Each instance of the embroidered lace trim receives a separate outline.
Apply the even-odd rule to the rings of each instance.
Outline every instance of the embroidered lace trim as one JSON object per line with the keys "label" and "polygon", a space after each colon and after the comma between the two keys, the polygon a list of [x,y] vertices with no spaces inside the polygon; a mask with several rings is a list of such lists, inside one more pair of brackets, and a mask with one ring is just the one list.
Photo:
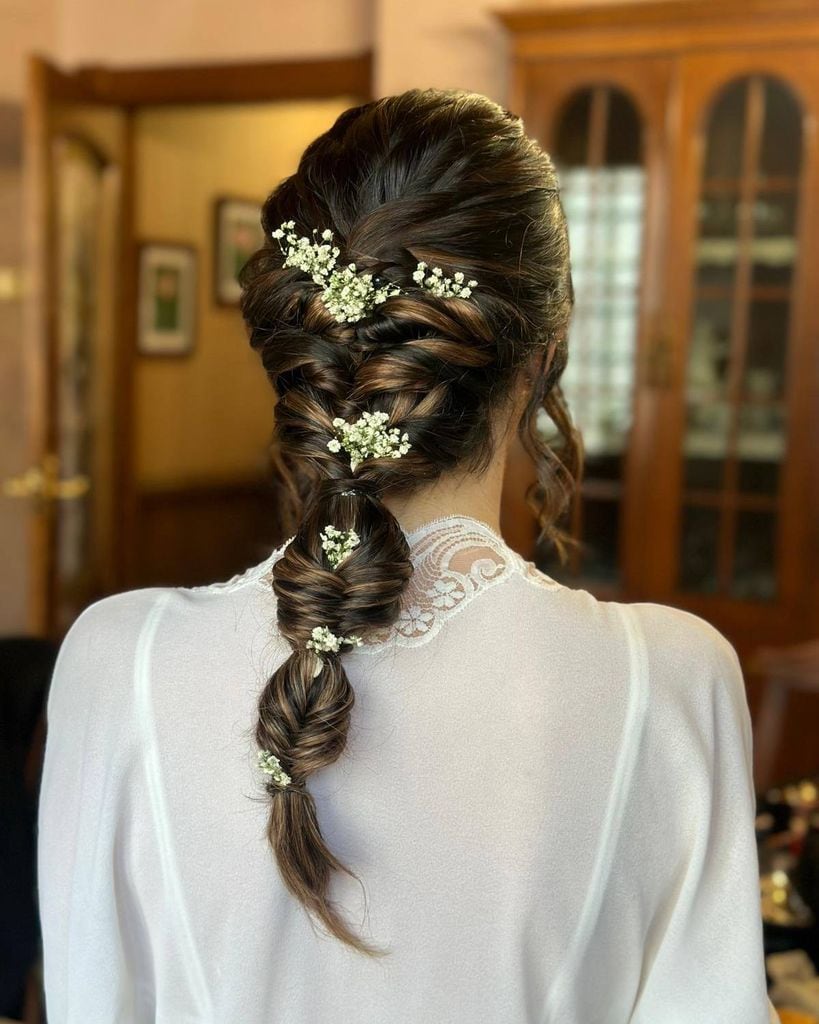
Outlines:
{"label": "embroidered lace trim", "polygon": [[541,583],[540,575],[533,565],[534,576],[529,573],[528,564],[485,524],[467,517],[454,517],[429,524],[409,536],[414,573],[403,596],[399,617],[391,627],[370,633],[361,649],[366,652],[390,640],[399,646],[412,647],[431,640],[453,616],[468,606],[477,596],[517,575],[521,575],[533,582]]}
{"label": "embroidered lace trim", "polygon": [[[452,515],[430,521],[407,534],[414,571],[403,597],[399,617],[392,626],[369,634],[358,651],[373,653],[390,640],[398,646],[412,647],[426,643],[436,635],[447,621],[487,590],[517,576],[536,586],[551,590],[561,590],[563,586],[522,558],[486,523],[470,516]],[[270,593],[272,567],[289,543],[290,538],[262,562],[222,583],[190,588],[195,591],[226,592],[254,583]]]}

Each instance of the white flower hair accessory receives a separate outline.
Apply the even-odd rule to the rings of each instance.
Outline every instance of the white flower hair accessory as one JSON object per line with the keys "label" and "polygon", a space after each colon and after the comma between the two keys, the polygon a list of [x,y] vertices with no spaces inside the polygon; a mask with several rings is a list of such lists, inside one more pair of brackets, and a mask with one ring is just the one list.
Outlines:
{"label": "white flower hair accessory", "polygon": [[306,649],[316,652],[315,660],[316,664],[313,674],[314,678],[320,673],[323,665],[322,659],[318,656],[319,652],[338,652],[343,644],[354,646],[360,646],[364,643],[360,636],[341,637],[333,634],[327,626],[315,626],[311,632],[311,639],[306,642]]}
{"label": "white flower hair accessory", "polygon": [[470,297],[473,288],[477,287],[477,280],[471,279],[464,285],[464,273],[456,272],[453,278],[445,277],[441,268],[435,265],[427,275],[427,263],[421,260],[417,265],[417,269],[412,276],[416,282],[437,296],[444,297],[458,296],[465,299]]}
{"label": "white flower hair accessory", "polygon": [[341,563],[360,543],[360,536],[353,530],[341,531],[329,523],[320,534],[323,549],[332,568],[336,569]]}
{"label": "white flower hair accessory", "polygon": [[[373,275],[369,273],[357,273],[355,262],[337,270],[335,264],[340,251],[338,247],[330,245],[334,234],[328,229],[322,230],[320,242],[294,234],[295,221],[289,220],[272,232],[272,237],[276,238],[285,257],[283,267],[294,266],[310,274],[314,282],[323,286],[322,298],[330,313],[340,322],[356,322],[371,312],[374,306],[401,292],[399,287],[387,285],[376,288],[373,284]],[[287,251],[281,244],[281,237],[286,237],[288,245]],[[318,229],[313,229],[314,236]]]}
{"label": "white flower hair accessory", "polygon": [[338,652],[343,644],[348,644],[359,647],[363,642],[360,636],[341,637],[333,634],[327,626],[315,626],[311,632],[311,639],[306,642],[306,648],[319,652]]}
{"label": "white flower hair accessory", "polygon": [[[403,290],[397,285],[387,284],[377,287],[373,283],[373,274],[358,272],[354,262],[337,269],[336,262],[341,250],[332,244],[333,233],[329,228],[321,231],[321,242],[315,239],[318,229],[312,229],[313,239],[295,233],[295,222],[289,219],[270,233],[277,240],[284,258],[283,267],[296,267],[311,275],[313,281],[323,286],[322,299],[328,310],[340,323],[354,323],[371,313],[375,307],[391,297],[402,294]],[[412,277],[415,282],[438,296],[469,298],[478,281],[471,280],[464,286],[464,274],[458,271],[453,278],[444,277],[441,267],[433,267],[430,274],[426,275],[427,262],[419,261]],[[282,244],[282,238],[286,239],[287,249]]]}
{"label": "white flower hair accessory", "polygon": [[272,776],[274,781],[279,787],[283,788],[289,785],[292,781],[291,777],[284,771],[278,759],[273,753],[265,749],[258,752],[258,766],[264,772]]}
{"label": "white flower hair accessory", "polygon": [[407,432],[401,433],[397,427],[385,427],[389,417],[386,412],[364,412],[361,417],[352,424],[339,417],[333,419],[332,424],[336,431],[336,436],[327,441],[328,450],[338,453],[343,447],[350,456],[350,467],[353,472],[364,459],[373,457],[399,458],[408,452],[411,446]]}

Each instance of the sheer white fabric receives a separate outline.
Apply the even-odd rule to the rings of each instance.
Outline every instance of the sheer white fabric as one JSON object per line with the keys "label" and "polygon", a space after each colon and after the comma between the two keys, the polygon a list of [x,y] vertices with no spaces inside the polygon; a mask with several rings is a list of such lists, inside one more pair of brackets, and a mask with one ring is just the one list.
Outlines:
{"label": "sheer white fabric", "polygon": [[382,960],[368,960],[321,932],[283,887],[264,835],[268,810],[253,737],[258,692],[290,649],[278,633],[269,573],[281,549],[241,575],[210,587],[141,589],[101,599],[81,613],[61,645],[48,703],[49,727],[39,817],[39,886],[49,1022],[81,1024],[423,1024],[763,1024],[777,1018],[766,997],[755,842],[750,720],[739,663],[730,642],[700,617],[657,604],[606,602],[554,582],[516,554],[488,526],[471,517],[450,515],[409,533],[415,569],[396,627],[343,656],[356,695],[347,747],[340,759],[308,780],[328,844],[362,880],[334,877],[332,895],[359,933],[392,952]]}

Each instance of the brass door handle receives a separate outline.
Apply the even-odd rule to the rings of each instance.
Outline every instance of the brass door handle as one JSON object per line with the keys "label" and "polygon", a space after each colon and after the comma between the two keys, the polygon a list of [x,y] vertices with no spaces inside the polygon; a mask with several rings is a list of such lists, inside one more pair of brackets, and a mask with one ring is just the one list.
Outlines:
{"label": "brass door handle", "polygon": [[43,477],[42,470],[38,467],[31,467],[22,474],[10,477],[3,481],[3,495],[10,497],[22,498],[40,496],[43,490]]}
{"label": "brass door handle", "polygon": [[3,481],[3,494],[8,497],[21,498],[33,497],[49,500],[75,500],[90,491],[90,478],[84,474],[78,474],[71,477],[59,479],[59,457],[53,453],[49,453],[44,456],[42,466],[32,466],[21,474],[10,477]]}

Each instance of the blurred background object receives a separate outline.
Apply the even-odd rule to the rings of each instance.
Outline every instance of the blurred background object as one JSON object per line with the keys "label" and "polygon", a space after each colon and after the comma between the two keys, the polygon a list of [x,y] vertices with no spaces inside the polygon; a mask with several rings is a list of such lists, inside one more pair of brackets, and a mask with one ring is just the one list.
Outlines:
{"label": "blurred background object", "polygon": [[30,1022],[37,1022],[41,1019],[42,1005],[37,965],[40,953],[40,935],[36,896],[36,827],[37,801],[45,735],[45,700],[58,646],[48,639],[20,636],[0,638],[0,840],[0,872],[3,896],[0,918],[0,1014]]}
{"label": "blurred background object", "polygon": [[[792,694],[806,694],[815,704],[819,698],[819,641],[814,641],[783,648],[761,647],[756,652],[750,667],[764,678],[764,686],[755,731],[755,778],[758,786],[762,788],[772,784],[778,759],[782,756],[784,733]],[[815,739],[814,750],[819,750],[819,739]]]}

